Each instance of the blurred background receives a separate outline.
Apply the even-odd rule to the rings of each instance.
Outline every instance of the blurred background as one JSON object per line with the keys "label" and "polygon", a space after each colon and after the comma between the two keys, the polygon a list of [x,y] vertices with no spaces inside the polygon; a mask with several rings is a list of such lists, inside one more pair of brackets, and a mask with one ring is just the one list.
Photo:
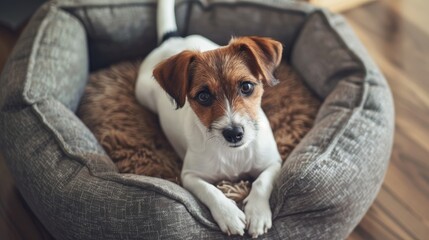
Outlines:
{"label": "blurred background", "polygon": [[[429,0],[307,0],[312,4],[324,7],[343,14],[387,78],[394,96],[396,116],[396,128],[394,145],[389,168],[382,188],[376,200],[366,215],[348,239],[352,240],[365,239],[429,239],[429,80]],[[1,156],[0,157],[0,239],[53,239],[34,216],[19,194]],[[34,11],[45,1],[41,0],[0,0],[0,73],[21,32]]]}

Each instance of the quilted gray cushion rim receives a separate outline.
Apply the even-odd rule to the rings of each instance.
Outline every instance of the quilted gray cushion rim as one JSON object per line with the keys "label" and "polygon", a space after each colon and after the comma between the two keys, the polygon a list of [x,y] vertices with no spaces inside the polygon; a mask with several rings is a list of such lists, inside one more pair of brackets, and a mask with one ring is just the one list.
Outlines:
{"label": "quilted gray cushion rim", "polygon": [[[27,69],[27,73],[26,80],[24,84],[24,89],[22,93],[23,98],[26,103],[31,105],[35,103],[39,100],[33,99],[32,100],[29,96],[29,90],[34,82],[38,83],[36,82],[38,81],[33,81],[32,78],[31,72],[33,72],[34,66],[36,61],[37,55],[36,53],[40,46],[40,40],[45,33],[47,27],[50,21],[52,21],[52,17],[53,11],[58,11],[58,9],[56,8],[51,7],[40,24],[39,29],[35,38],[35,43],[31,51],[29,65],[29,69]],[[80,23],[77,19],[73,18],[70,18],[74,20],[75,22],[80,24]]]}

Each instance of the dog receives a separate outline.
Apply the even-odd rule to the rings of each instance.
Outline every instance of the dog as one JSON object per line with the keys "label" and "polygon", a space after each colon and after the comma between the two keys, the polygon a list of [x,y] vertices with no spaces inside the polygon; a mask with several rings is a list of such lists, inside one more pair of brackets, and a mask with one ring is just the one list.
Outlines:
{"label": "dog", "polygon": [[[136,97],[139,103],[158,114],[162,129],[175,150],[184,162],[181,174],[182,186],[192,193],[207,206],[221,230],[228,235],[243,235],[246,229],[254,239],[267,232],[272,226],[272,215],[269,203],[274,181],[281,168],[281,158],[267,118],[261,108],[261,101],[264,85],[273,86],[278,82],[272,73],[280,63],[282,56],[282,44],[272,39],[259,37],[233,37],[227,46],[220,46],[198,34],[180,38],[177,32],[174,9],[174,0],[159,0],[157,11],[157,26],[159,46],[147,56],[140,67],[136,87]],[[236,181],[245,177],[255,178],[250,193],[244,201],[244,212],[212,184],[224,180]]]}

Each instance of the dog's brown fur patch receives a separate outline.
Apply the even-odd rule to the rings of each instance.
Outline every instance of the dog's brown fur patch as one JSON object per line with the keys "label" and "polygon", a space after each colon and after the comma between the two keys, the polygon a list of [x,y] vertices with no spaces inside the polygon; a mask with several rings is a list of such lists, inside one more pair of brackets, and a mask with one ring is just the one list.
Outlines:
{"label": "dog's brown fur patch", "polygon": [[[252,73],[238,52],[233,52],[228,48],[224,48],[217,51],[211,51],[200,54],[195,60],[193,64],[192,77],[188,97],[191,107],[203,124],[209,129],[213,122],[225,115],[227,107],[226,103],[228,102],[234,112],[236,111],[248,116],[256,120],[263,91],[262,84],[257,84],[258,80]],[[206,87],[209,92],[214,96],[215,100],[211,106],[203,106],[197,102],[194,98],[203,87]],[[244,81],[251,81],[256,84],[253,94],[247,97],[241,96],[239,92],[240,83]]]}
{"label": "dog's brown fur patch", "polygon": [[[238,112],[245,116],[248,116],[255,121],[257,120],[263,90],[261,82],[267,85],[275,85],[276,80],[272,73],[280,63],[283,49],[281,43],[272,39],[263,37],[234,37],[227,46],[204,52],[194,51],[183,51],[178,54],[174,55],[158,64],[153,71],[153,75],[160,85],[176,102],[178,108],[183,107],[187,96],[191,107],[204,126],[209,130],[215,121],[227,114],[227,104],[231,106],[233,112]],[[255,84],[255,91],[248,96],[242,96],[239,89],[242,82],[251,82]],[[202,90],[211,96],[209,104],[197,102],[197,96]]]}
{"label": "dog's brown fur patch", "polygon": [[[167,140],[161,129],[156,115],[138,104],[135,97],[134,89],[140,62],[124,62],[91,74],[88,84],[78,110],[77,114],[93,133],[121,172],[138,174],[162,178],[180,184],[180,172],[182,163]],[[282,63],[275,74],[281,82],[274,87],[266,87],[262,102],[262,106],[270,122],[282,159],[286,159],[288,155],[311,128],[321,102],[307,89],[299,78],[286,63]],[[244,182],[236,183],[224,182],[217,185],[227,196],[236,201],[241,201],[248,193],[250,189],[250,182]]]}

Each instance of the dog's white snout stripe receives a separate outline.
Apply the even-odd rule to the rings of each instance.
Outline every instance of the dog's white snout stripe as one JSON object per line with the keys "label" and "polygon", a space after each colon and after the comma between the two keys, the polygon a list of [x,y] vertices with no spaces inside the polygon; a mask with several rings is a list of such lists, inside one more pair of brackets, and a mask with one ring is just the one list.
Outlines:
{"label": "dog's white snout stripe", "polygon": [[233,114],[230,102],[229,102],[227,97],[225,96],[224,95],[225,103],[225,115],[230,121],[231,123],[233,120]]}
{"label": "dog's white snout stripe", "polygon": [[224,98],[224,103],[225,115],[218,120],[216,121],[216,125],[220,127],[221,129],[230,128],[236,126],[243,127],[244,130],[246,127],[246,123],[249,121],[246,121],[246,117],[239,113],[235,111],[234,110],[231,103],[225,95]]}

